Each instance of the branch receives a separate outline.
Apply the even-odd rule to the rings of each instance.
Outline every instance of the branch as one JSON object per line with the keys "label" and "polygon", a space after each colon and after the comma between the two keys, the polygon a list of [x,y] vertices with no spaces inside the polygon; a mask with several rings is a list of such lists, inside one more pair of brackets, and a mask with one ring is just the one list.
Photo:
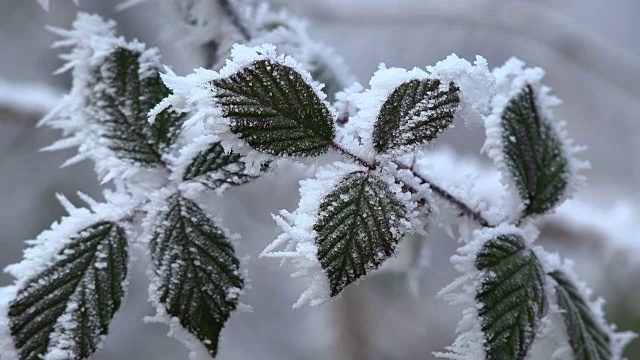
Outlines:
{"label": "branch", "polygon": [[231,2],[231,0],[217,0],[220,6],[227,16],[233,25],[240,33],[244,38],[247,41],[251,39],[251,35],[248,29],[244,24],[234,5]]}
{"label": "branch", "polygon": [[411,167],[405,165],[398,161],[393,161],[400,169],[409,170],[412,172],[413,176],[421,180],[423,184],[427,184],[436,194],[456,207],[466,216],[472,219],[484,227],[495,227],[479,212],[474,210],[468,205],[438,185],[432,182],[425,177],[418,173]]}
{"label": "branch", "polygon": [[497,3],[493,0],[459,0],[455,2],[429,1],[413,2],[406,6],[397,6],[397,1],[387,0],[354,0],[347,2],[340,0],[327,0],[322,2],[306,1],[307,15],[328,23],[342,22],[352,24],[397,24],[408,25],[440,24],[453,25],[504,33],[528,39],[544,45],[565,60],[609,83],[631,96],[640,97],[640,62],[636,57],[624,50],[612,45],[597,34],[587,31],[574,19],[533,2],[516,2],[504,1]]}
{"label": "branch", "polygon": [[[495,227],[479,212],[474,210],[468,205],[438,185],[432,182],[423,176],[419,174],[412,168],[398,161],[393,161],[399,169],[410,170],[415,178],[417,178],[421,180],[423,184],[427,184],[434,192],[457,208],[466,216],[477,222],[484,227]],[[334,142],[331,146],[340,153],[364,166],[365,166],[372,170],[376,169],[380,164],[377,162],[369,162],[350,152]],[[398,179],[400,181],[413,193],[417,193],[417,190],[402,180]]]}

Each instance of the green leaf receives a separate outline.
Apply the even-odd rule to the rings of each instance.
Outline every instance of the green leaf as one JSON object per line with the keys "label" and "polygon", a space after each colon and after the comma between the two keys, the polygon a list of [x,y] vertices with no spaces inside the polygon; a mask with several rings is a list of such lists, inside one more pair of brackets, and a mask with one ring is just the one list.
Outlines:
{"label": "green leaf", "polygon": [[246,172],[246,167],[241,156],[235,153],[226,153],[220,142],[214,142],[207,149],[200,152],[193,158],[183,174],[183,181],[197,181],[211,189],[217,189],[224,186],[234,186],[244,184],[256,178],[256,175],[251,175]]}
{"label": "green leaf", "polygon": [[156,68],[141,68],[141,53],[123,48],[117,48],[97,70],[94,87],[89,100],[92,107],[94,120],[103,126],[104,130],[103,136],[109,140],[109,148],[122,158],[146,166],[154,166],[163,163],[162,156],[174,142],[177,137],[185,115],[173,113],[166,109],[157,116],[153,125],[149,124],[147,114],[157,103],[171,93],[162,81]]}
{"label": "green leaf", "polygon": [[334,137],[333,116],[325,104],[318,96],[311,87],[295,69],[270,60],[258,60],[245,67],[230,77],[211,82],[217,89],[214,99],[222,109],[224,116],[230,120],[230,130],[256,150],[275,156],[313,156],[325,153],[333,142]]}
{"label": "green leaf", "polygon": [[33,277],[20,289],[15,300],[10,303],[9,313],[11,333],[21,360],[38,360],[53,350],[64,351],[68,359],[86,359],[96,351],[109,329],[109,323],[120,306],[125,293],[125,281],[127,276],[128,258],[126,234],[123,229],[111,222],[99,222],[77,233],[46,269]]}
{"label": "green leaf", "polygon": [[378,153],[413,150],[428,143],[434,139],[452,123],[455,113],[459,107],[459,89],[453,82],[445,86],[437,79],[415,79],[402,84],[395,89],[383,104],[374,126],[373,135],[374,147]]}
{"label": "green leaf", "polygon": [[502,124],[503,130],[502,137],[505,159],[509,173],[513,178],[520,196],[526,205],[525,215],[542,214],[553,208],[562,198],[567,188],[568,162],[564,155],[560,138],[553,126],[540,112],[532,87],[527,84],[520,94],[511,99],[502,114]]}
{"label": "green leaf", "polygon": [[157,221],[155,232],[150,242],[151,255],[159,285],[157,291],[154,295],[170,316],[178,318],[182,326],[201,341],[213,357],[217,354],[219,335],[230,314],[237,306],[239,293],[245,284],[239,272],[239,261],[236,256],[232,245],[224,233],[203,211],[195,202],[175,194],[167,200],[167,208]]}
{"label": "green leaf", "polygon": [[477,256],[475,264],[477,269],[485,273],[480,287],[476,295],[476,300],[482,305],[479,314],[485,339],[485,347],[487,354],[487,360],[520,360],[525,358],[534,339],[541,319],[546,313],[548,307],[545,291],[545,275],[539,261],[532,250],[528,249],[522,239],[516,235],[502,235],[485,243]]}
{"label": "green leaf", "polygon": [[408,221],[407,208],[390,189],[388,184],[369,172],[358,171],[346,175],[322,201],[318,218],[314,228],[317,234],[316,241],[318,248],[317,257],[322,267],[328,275],[332,297],[339,294],[345,287],[378,267],[394,253],[396,244],[402,237],[406,226],[403,222]]}
{"label": "green leaf", "polygon": [[549,274],[557,283],[556,292],[558,305],[563,312],[564,321],[566,326],[570,344],[573,351],[575,360],[609,360],[612,358],[611,347],[611,340],[608,333],[599,322],[585,299],[572,281],[563,272],[557,270]]}

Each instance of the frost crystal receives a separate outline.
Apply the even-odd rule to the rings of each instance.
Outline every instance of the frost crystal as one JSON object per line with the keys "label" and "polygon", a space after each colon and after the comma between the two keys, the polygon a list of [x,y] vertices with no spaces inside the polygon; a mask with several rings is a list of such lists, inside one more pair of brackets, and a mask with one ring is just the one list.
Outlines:
{"label": "frost crystal", "polygon": [[[495,228],[474,231],[473,240],[459,250],[459,255],[452,257],[452,262],[463,275],[438,294],[453,303],[460,303],[468,305],[457,328],[458,337],[447,353],[435,353],[438,357],[473,360],[523,359],[536,336],[540,320],[547,310],[545,276],[542,266],[535,254],[529,247],[537,235],[536,231],[530,228],[523,230],[510,225],[502,225]],[[462,287],[462,293],[454,293],[455,289]]]}
{"label": "frost crystal", "polygon": [[540,84],[544,72],[538,68],[524,68],[524,64],[518,60],[512,59],[502,67],[494,70],[498,88],[498,93],[492,101],[492,114],[485,119],[487,139],[483,149],[494,161],[503,172],[504,181],[509,190],[508,206],[511,213],[522,213],[522,216],[544,214],[571,195],[584,179],[578,172],[589,164],[576,159],[574,155],[584,149],[574,145],[573,140],[567,137],[564,123],[554,123],[551,108],[559,103],[558,99],[549,95],[550,89]]}
{"label": "frost crystal", "polygon": [[129,213],[131,204],[125,199],[111,197],[112,204],[93,204],[93,210],[75,208],[66,199],[61,197],[71,216],[53,225],[51,230],[42,233],[25,252],[24,260],[20,263],[7,267],[6,271],[17,277],[14,285],[0,289],[0,352],[6,360],[43,358],[49,360],[87,358],[95,352],[108,332],[110,320],[119,308],[125,293],[128,265],[128,249],[125,229],[117,223]]}
{"label": "frost crystal", "polygon": [[80,13],[72,30],[51,29],[65,39],[56,42],[55,47],[73,47],[70,53],[60,56],[68,62],[59,72],[73,70],[73,85],[71,91],[43,121],[46,125],[63,130],[67,137],[49,146],[46,150],[56,150],[78,146],[78,155],[67,161],[65,166],[89,158],[95,161],[97,171],[103,182],[116,178],[120,179],[137,175],[145,170],[130,166],[131,162],[146,167],[163,166],[162,154],[175,142],[183,117],[164,111],[155,116],[158,120],[152,127],[147,123],[146,113],[169,93],[159,78],[159,56],[156,49],[146,50],[143,43],[135,42],[127,43],[123,38],[115,36],[115,23],[95,16]]}
{"label": "frost crystal", "polygon": [[[155,320],[169,324],[173,331],[179,331],[181,327],[201,341],[209,354],[214,357],[217,353],[219,335],[231,312],[235,310],[244,285],[239,262],[225,232],[212,221],[196,203],[179,195],[171,195],[157,214],[153,211],[145,223],[145,230],[148,234],[151,256],[154,266],[153,282],[150,288],[150,298],[159,310]],[[180,322],[178,328],[172,318]]]}
{"label": "frost crystal", "polygon": [[[311,285],[294,306],[299,306],[308,301],[313,305],[320,304],[341,292],[343,288],[376,268],[385,260],[393,255],[396,243],[405,235],[419,226],[416,222],[415,205],[410,198],[391,177],[368,171],[358,166],[336,163],[319,169],[315,179],[303,181],[301,185],[301,199],[298,209],[293,213],[283,212],[274,219],[285,232],[263,251],[262,256],[292,258],[298,271],[293,275],[308,278]],[[285,243],[284,251],[275,250]]]}

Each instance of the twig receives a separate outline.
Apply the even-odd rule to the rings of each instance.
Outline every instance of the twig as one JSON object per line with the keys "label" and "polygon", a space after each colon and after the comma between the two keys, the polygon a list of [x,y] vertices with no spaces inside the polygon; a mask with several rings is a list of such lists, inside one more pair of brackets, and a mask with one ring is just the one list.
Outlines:
{"label": "twig", "polygon": [[[484,227],[495,227],[479,212],[474,210],[468,205],[438,185],[434,183],[415,171],[412,167],[407,166],[398,161],[393,161],[399,169],[410,170],[415,178],[421,180],[423,184],[427,184],[436,194],[456,207],[466,216],[477,222]],[[354,154],[334,142],[331,146],[340,153],[346,156],[362,165],[367,167],[371,170],[375,170],[380,164],[376,162],[369,162]],[[403,181],[399,179],[398,180],[402,182],[406,188],[414,194],[418,192],[415,188]]]}
{"label": "twig", "polygon": [[413,176],[421,180],[423,184],[427,184],[433,192],[456,207],[466,216],[477,222],[484,227],[494,227],[481,213],[473,209],[468,205],[438,185],[429,180],[425,177],[418,173],[413,169],[397,161],[393,161],[399,169],[410,170]]}
{"label": "twig", "polygon": [[370,170],[374,170],[376,169],[378,164],[375,162],[371,163],[360,157],[352,153],[335,142],[331,143],[331,147],[343,155],[344,155],[364,166],[370,169]]}
{"label": "twig", "polygon": [[248,29],[243,22],[235,7],[231,2],[231,0],[218,0],[219,5],[223,10],[233,25],[240,33],[244,38],[247,41],[251,39],[251,35]]}

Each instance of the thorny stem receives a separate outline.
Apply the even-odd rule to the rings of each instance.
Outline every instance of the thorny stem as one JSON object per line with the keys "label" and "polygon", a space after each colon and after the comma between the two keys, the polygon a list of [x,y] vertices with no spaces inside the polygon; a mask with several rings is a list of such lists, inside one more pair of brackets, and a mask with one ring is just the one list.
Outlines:
{"label": "thorny stem", "polygon": [[[413,166],[410,167],[398,161],[393,161],[399,169],[410,170],[415,178],[419,179],[423,184],[427,184],[433,192],[459,209],[461,213],[475,221],[484,227],[495,227],[478,211],[474,210],[464,202],[438,185],[434,183],[415,171]],[[330,146],[337,151],[371,170],[375,170],[379,164],[377,161],[369,162],[345,149],[338,144],[334,142]],[[411,193],[418,193],[418,190],[398,178]],[[419,200],[422,204],[426,203],[425,198]]]}

